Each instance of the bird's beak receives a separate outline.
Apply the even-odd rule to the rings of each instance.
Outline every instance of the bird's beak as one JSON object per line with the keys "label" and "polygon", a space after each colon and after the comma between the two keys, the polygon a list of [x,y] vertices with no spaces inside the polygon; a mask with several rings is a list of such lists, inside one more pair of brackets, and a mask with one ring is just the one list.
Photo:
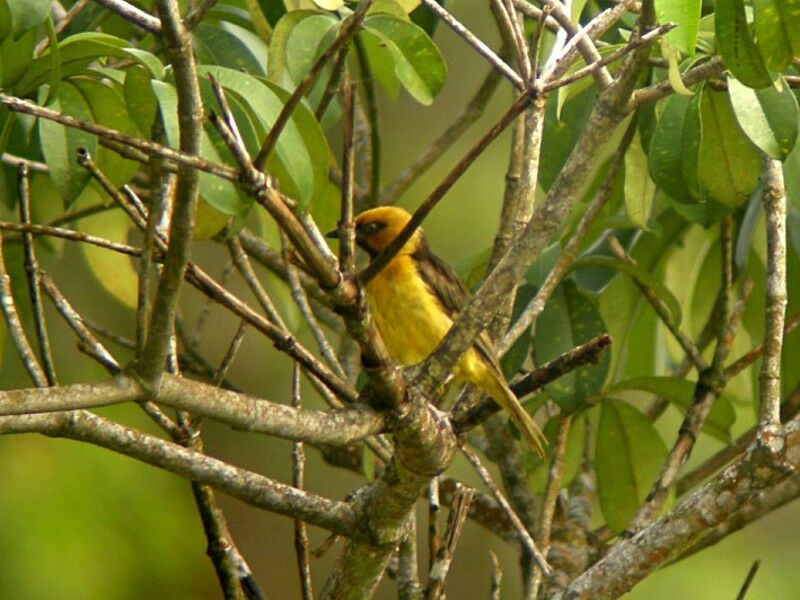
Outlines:
{"label": "bird's beak", "polygon": [[337,239],[338,239],[339,235],[339,231],[338,228],[336,228],[324,234],[326,238]]}

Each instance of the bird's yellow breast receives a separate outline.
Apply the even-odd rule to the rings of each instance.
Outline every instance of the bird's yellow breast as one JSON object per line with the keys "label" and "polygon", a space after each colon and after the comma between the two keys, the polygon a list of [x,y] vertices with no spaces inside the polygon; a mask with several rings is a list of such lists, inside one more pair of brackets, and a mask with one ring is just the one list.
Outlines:
{"label": "bird's yellow breast", "polygon": [[366,287],[367,298],[371,313],[393,359],[404,366],[419,363],[430,354],[446,333],[452,323],[451,319],[443,310],[418,274],[413,259],[407,255],[401,255],[394,258]]}

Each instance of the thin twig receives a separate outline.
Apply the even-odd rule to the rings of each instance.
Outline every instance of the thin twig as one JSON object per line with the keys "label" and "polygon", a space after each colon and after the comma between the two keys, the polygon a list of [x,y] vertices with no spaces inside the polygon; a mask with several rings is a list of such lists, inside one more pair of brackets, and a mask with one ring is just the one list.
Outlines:
{"label": "thin twig", "polygon": [[573,233],[544,282],[533,298],[496,346],[499,354],[504,354],[525,331],[535,325],[535,321],[544,309],[545,305],[557,286],[569,270],[592,224],[612,195],[626,152],[632,140],[637,127],[635,118],[628,127],[609,167],[602,185],[581,218]]}
{"label": "thin twig", "polygon": [[[572,349],[542,366],[536,368],[521,379],[510,384],[512,390],[518,398],[522,398],[545,386],[545,385],[582,366],[598,362],[600,355],[612,344],[611,336],[607,334],[602,334],[583,344]],[[454,408],[452,422],[457,432],[462,433],[480,424],[493,414],[501,410],[497,404],[491,399],[484,399],[472,406],[458,405]]]}
{"label": "thin twig", "polygon": [[428,537],[429,571],[431,570],[438,554],[441,543],[441,539],[438,520],[441,507],[439,492],[439,478],[436,477],[431,480],[428,490]]}
{"label": "thin twig", "polygon": [[[64,15],[61,19],[57,20],[55,31],[56,36],[62,33],[82,11],[89,3],[89,0],[77,0]],[[36,46],[34,50],[34,56],[40,56],[49,45],[50,39],[49,35],[43,38]]]}
{"label": "thin twig", "polygon": [[442,542],[430,570],[428,584],[425,595],[426,600],[438,600],[444,596],[444,586],[452,560],[455,548],[457,544],[464,524],[466,520],[474,492],[472,488],[461,486],[455,492]]}
{"label": "thin twig", "polygon": [[156,17],[123,0],[94,0],[99,4],[118,15],[127,21],[141,28],[150,33],[160,33],[162,28],[161,21]]}
{"label": "thin twig", "polygon": [[283,331],[288,329],[280,314],[266,290],[256,274],[248,255],[244,250],[239,236],[232,236],[227,242],[229,252],[235,266],[255,297],[268,319]]}
{"label": "thin twig", "polygon": [[530,552],[539,568],[546,574],[550,573],[551,569],[528,531],[518,516],[514,511],[501,491],[495,483],[487,469],[483,465],[475,452],[465,446],[460,449],[467,459],[472,465],[481,479],[506,513],[517,531],[521,544]]}
{"label": "thin twig", "polygon": [[[368,172],[367,185],[367,200],[372,207],[376,204],[380,187],[381,173],[382,140],[379,129],[379,115],[377,95],[377,83],[374,76],[362,41],[358,36],[354,40],[354,46],[358,63],[363,92],[363,102],[358,102],[355,107],[363,109],[354,116],[354,128],[363,135],[364,125],[368,127],[369,137],[368,149],[369,153],[368,160],[358,160],[359,164]],[[363,153],[366,153],[364,136],[360,135],[356,141],[356,149],[364,148]],[[358,96],[357,101],[362,99]]]}
{"label": "thin twig", "polygon": [[315,111],[315,117],[319,123],[321,122],[330,103],[336,95],[338,86],[342,75],[345,70],[347,51],[343,48],[337,55],[332,67],[331,74]]}
{"label": "thin twig", "polygon": [[[559,418],[558,430],[548,473],[548,480],[541,506],[538,525],[537,536],[543,554],[547,557],[550,547],[552,527],[558,496],[561,489],[565,466],[564,456],[565,457],[572,419],[572,415],[561,414]],[[531,597],[536,598],[542,579],[542,572],[537,569],[532,585]]]}
{"label": "thin twig", "polygon": [[443,7],[434,0],[422,0],[423,4],[457,34],[463,39],[477,52],[482,56],[500,73],[507,79],[519,90],[525,90],[525,82],[521,76],[517,73],[479,38],[474,34]]}
{"label": "thin twig", "polygon": [[346,374],[336,355],[336,352],[316,318],[310,305],[304,289],[297,275],[297,268],[290,260],[288,241],[285,234],[281,232],[284,254],[291,294],[294,301],[303,316],[317,343],[320,353],[332,370],[342,379],[346,379]]}
{"label": "thin twig", "polygon": [[247,325],[246,321],[242,320],[239,325],[236,332],[229,345],[227,351],[213,377],[213,383],[219,386],[224,381],[231,366],[236,357],[244,339],[244,335],[247,330]]}
{"label": "thin twig", "polygon": [[464,132],[482,116],[489,101],[496,90],[500,81],[500,75],[496,70],[490,69],[475,95],[451,125],[423,151],[417,156],[411,164],[398,174],[382,193],[380,200],[381,205],[395,204],[416,180],[421,176],[461,137]]}
{"label": "thin twig", "polygon": [[[640,280],[634,277],[634,282],[664,324],[679,344],[698,372],[704,371],[708,366],[694,342],[680,327],[673,317],[666,305],[653,290]],[[613,233],[607,238],[609,247],[617,259],[628,264],[635,266],[636,264]]]}
{"label": "thin twig", "polygon": [[349,77],[345,76],[343,88],[343,111],[344,115],[343,132],[341,204],[338,228],[339,238],[339,265],[345,276],[351,275],[354,268],[355,241],[354,216],[355,166],[354,125],[354,105],[355,86]]}
{"label": "thin twig", "polygon": [[[41,364],[49,385],[57,385],[57,380],[41,297],[39,277],[39,267],[34,247],[33,236],[29,233],[23,232],[22,239],[24,254],[24,265],[27,278],[29,295],[32,308]],[[18,167],[19,183],[19,208],[20,220],[23,225],[30,225],[31,219],[29,168],[27,164],[21,162]]]}
{"label": "thin twig", "polygon": [[39,106],[35,103],[0,92],[0,104],[7,106],[10,110],[27,114],[57,122],[68,127],[82,130],[97,136],[102,139],[110,140],[136,149],[148,155],[168,160],[184,166],[213,174],[229,181],[238,182],[239,173],[231,167],[206,160],[198,155],[181,150],[176,150],[147,139],[127,135],[117,130],[73,117],[54,110]]}
{"label": "thin twig", "polygon": [[[115,375],[121,372],[120,364],[98,339],[91,332],[84,318],[76,311],[57,286],[47,272],[41,272],[41,284],[43,289],[65,321],[78,337],[79,341],[79,348],[90,357],[104,367],[108,373]],[[156,405],[148,400],[143,400],[138,403],[146,414],[160,427],[172,437],[178,434],[179,430],[177,424]]]}
{"label": "thin twig", "polygon": [[17,311],[12,290],[11,279],[6,270],[2,247],[3,245],[2,235],[0,235],[0,304],[5,320],[7,330],[10,335],[19,356],[24,366],[32,380],[37,387],[44,387],[48,385],[47,378],[38,361],[31,347]]}
{"label": "thin twig", "polygon": [[492,571],[490,593],[490,600],[500,600],[501,596],[502,572],[501,566],[496,554],[490,550],[490,555],[493,567]]}
{"label": "thin twig", "polygon": [[668,492],[675,482],[683,466],[690,456],[703,425],[715,401],[722,391],[727,382],[724,378],[724,363],[734,336],[733,301],[733,219],[730,214],[720,225],[720,243],[722,258],[722,296],[721,307],[718,314],[718,328],[717,341],[711,365],[701,371],[694,392],[692,403],[687,410],[676,440],[667,457],[657,479],[652,486],[645,500],[623,533],[627,537],[639,531],[653,520],[667,499]]}
{"label": "thin twig", "polygon": [[[294,544],[298,566],[303,600],[312,600],[314,595],[311,579],[309,553],[309,542],[305,524],[299,520],[294,520]],[[294,442],[292,446],[292,485],[298,489],[303,489],[304,483],[304,476],[305,454],[302,442]],[[300,408],[301,404],[300,377],[300,368],[294,362],[292,382],[292,401],[291,405],[295,408]]]}
{"label": "thin twig", "polygon": [[736,600],[744,600],[751,585],[753,580],[757,573],[760,566],[761,562],[760,560],[756,560],[751,566],[743,583],[737,596]]}
{"label": "thin twig", "polygon": [[[164,371],[170,338],[174,335],[174,323],[181,289],[188,262],[199,187],[199,173],[183,164],[179,169],[169,225],[168,246],[152,305],[151,316],[143,349],[136,357],[136,369],[145,379],[154,380]],[[177,0],[156,0],[159,15],[162,21],[163,32],[162,39],[170,56],[176,84],[179,118],[180,149],[189,154],[199,154],[202,128],[202,102],[190,37],[181,20]]]}

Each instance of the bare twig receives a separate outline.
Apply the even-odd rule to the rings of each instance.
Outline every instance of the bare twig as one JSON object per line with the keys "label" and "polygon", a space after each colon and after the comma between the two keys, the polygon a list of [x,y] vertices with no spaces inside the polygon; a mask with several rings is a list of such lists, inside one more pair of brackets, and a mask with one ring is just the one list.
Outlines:
{"label": "bare twig", "polygon": [[[297,518],[294,522],[294,543],[300,577],[302,600],[312,600],[314,596],[311,579],[309,556],[309,543],[305,524]],[[304,483],[304,476],[305,454],[302,442],[297,441],[292,444],[292,484],[295,488],[303,489]],[[301,404],[300,379],[300,371],[296,362],[293,367],[292,390],[292,407],[300,409]]]}
{"label": "bare twig", "polygon": [[534,326],[536,320],[543,310],[545,305],[557,286],[569,270],[592,224],[612,195],[616,180],[624,160],[624,156],[636,130],[636,120],[632,120],[623,138],[602,184],[591,203],[582,216],[576,228],[550,272],[536,294],[497,345],[498,354],[504,354],[522,334],[526,330]]}
{"label": "bare twig", "polygon": [[6,270],[2,248],[3,242],[0,234],[0,306],[2,310],[8,332],[27,372],[37,387],[43,387],[48,385],[47,378],[38,361],[31,347],[18,314],[12,292],[11,279]]}
{"label": "bare twig", "polygon": [[489,47],[451,14],[434,0],[422,0],[423,4],[457,34],[461,37],[477,52],[482,56],[500,73],[507,79],[519,90],[524,90],[526,86],[522,77],[518,74]]}
{"label": "bare twig", "polygon": [[761,562],[760,560],[755,560],[749,570],[745,579],[741,587],[736,600],[744,600],[755,576],[760,566]]}
{"label": "bare twig", "polygon": [[150,33],[160,33],[162,28],[161,21],[156,17],[123,0],[94,0],[111,11],[117,14],[127,21],[141,28]]}
{"label": "bare twig", "polygon": [[532,537],[499,488],[495,483],[487,469],[484,467],[479,458],[472,450],[466,447],[462,447],[462,452],[478,474],[481,479],[491,492],[499,504],[504,510],[516,529],[520,542],[532,555],[537,565],[544,573],[548,574],[551,570],[544,557],[538,548]]}
{"label": "bare twig", "polygon": [[760,427],[765,428],[779,427],[780,419],[781,360],[787,297],[786,264],[786,196],[781,162],[763,155],[764,175],[764,193],[763,198],[767,227],[767,262],[764,349],[759,381],[760,413]]}
{"label": "bare twig", "polygon": [[[328,499],[278,482],[160,438],[137,431],[86,411],[75,411],[67,413],[54,413],[0,417],[0,433],[37,432],[94,444],[213,487],[249,504],[293,518],[297,518],[344,536],[352,536],[357,539],[364,539],[366,534],[352,507],[347,503]],[[139,386],[126,378],[127,383],[119,393],[141,393]],[[41,393],[52,393],[62,388],[47,388]]]}
{"label": "bare twig", "polygon": [[339,267],[346,276],[350,275],[354,269],[355,233],[353,220],[354,214],[355,172],[354,121],[354,101],[355,87],[349,77],[345,77],[343,89],[343,111],[344,115],[343,132],[341,203],[339,222]]}
{"label": "bare twig", "polygon": [[0,103],[6,106],[11,110],[50,120],[69,127],[86,131],[103,139],[110,140],[136,149],[149,156],[154,156],[168,160],[184,166],[213,174],[229,181],[238,182],[238,171],[228,166],[208,161],[195,154],[170,148],[147,139],[129,136],[117,130],[73,117],[35,104],[35,103],[0,92]]}
{"label": "bare twig", "polygon": [[426,600],[438,600],[443,597],[445,583],[455,549],[468,513],[474,492],[472,488],[461,486],[457,490],[454,496],[442,542],[430,570],[428,584],[425,595]]}
{"label": "bare twig", "polygon": [[[522,398],[561,377],[565,374],[584,365],[597,362],[601,353],[606,350],[611,343],[611,336],[603,334],[565,353],[542,366],[538,367],[521,379],[512,383],[510,387],[518,397]],[[452,421],[457,432],[462,433],[478,425],[491,415],[499,411],[499,406],[493,401],[489,399],[484,399],[472,406],[460,405],[455,407]]]}
{"label": "bare twig", "polygon": [[[41,364],[49,385],[57,385],[57,380],[41,297],[39,277],[39,268],[33,242],[33,236],[29,233],[23,232],[22,238],[24,253],[24,264],[27,278],[29,295],[32,308]],[[19,182],[19,208],[20,220],[23,225],[28,225],[31,221],[29,175],[28,164],[20,163],[18,168]]]}
{"label": "bare twig", "polygon": [[[181,287],[189,258],[189,253],[199,189],[199,172],[182,164],[179,169],[169,228],[168,246],[153,302],[150,320],[144,345],[136,360],[137,370],[141,376],[149,380],[156,380],[165,367],[169,341],[174,334],[174,323]],[[158,12],[162,21],[163,33],[162,37],[168,52],[175,76],[178,103],[180,139],[180,149],[189,154],[199,154],[202,125],[202,103],[190,37],[181,20],[177,0],[157,0]]]}
{"label": "bare twig", "polygon": [[475,95],[455,120],[445,131],[417,156],[413,162],[396,176],[394,180],[388,185],[381,195],[380,205],[394,204],[417,179],[423,174],[461,137],[464,132],[482,116],[489,101],[496,90],[500,80],[500,74],[492,68],[486,76]]}
{"label": "bare twig", "polygon": [[[63,32],[82,11],[88,4],[90,0],[77,0],[64,15],[62,19],[57,19],[55,30],[56,36]],[[37,45],[34,51],[34,55],[37,56],[41,55],[48,46],[50,41],[49,36],[45,36]]]}

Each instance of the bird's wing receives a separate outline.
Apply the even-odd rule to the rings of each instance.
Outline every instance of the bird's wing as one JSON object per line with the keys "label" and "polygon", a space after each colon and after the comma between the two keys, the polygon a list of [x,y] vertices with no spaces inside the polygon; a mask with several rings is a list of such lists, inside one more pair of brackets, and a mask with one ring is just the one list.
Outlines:
{"label": "bird's wing", "polygon": [[[423,244],[412,256],[420,276],[429,290],[434,296],[448,315],[454,320],[469,300],[470,294],[450,266],[429,250],[427,244]],[[482,332],[476,339],[475,346],[478,350],[496,370],[498,374],[502,373],[498,363],[496,352],[490,339],[486,332]]]}

